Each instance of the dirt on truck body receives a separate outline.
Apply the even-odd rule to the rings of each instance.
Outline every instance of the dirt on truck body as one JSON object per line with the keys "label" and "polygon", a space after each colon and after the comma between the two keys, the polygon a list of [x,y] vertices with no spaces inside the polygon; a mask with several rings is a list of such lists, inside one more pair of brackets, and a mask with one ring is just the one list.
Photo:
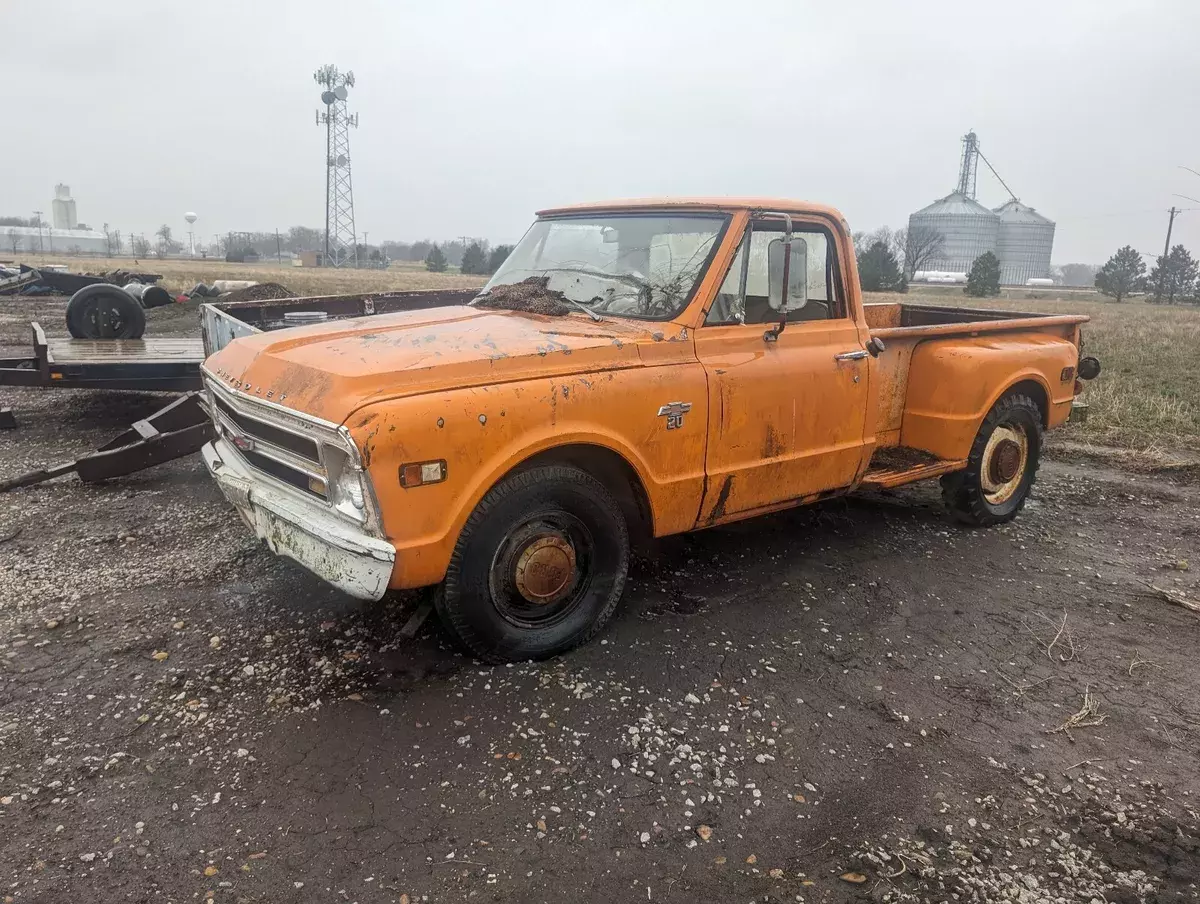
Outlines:
{"label": "dirt on truck body", "polygon": [[516,660],[553,655],[591,638],[621,598],[634,542],[736,521],[868,487],[888,488],[938,476],[947,506],[964,523],[991,526],[1014,518],[1032,490],[1044,431],[1067,421],[1083,377],[1098,373],[1098,361],[1080,357],[1082,316],[1045,316],[863,304],[848,228],[838,211],[802,201],[724,200],[614,202],[544,211],[472,306],[392,313],[216,342],[203,370],[218,439],[204,450],[207,467],[253,531],[273,549],[355,596],[379,600],[388,590],[437,586],[436,608],[451,634],[481,659]]}

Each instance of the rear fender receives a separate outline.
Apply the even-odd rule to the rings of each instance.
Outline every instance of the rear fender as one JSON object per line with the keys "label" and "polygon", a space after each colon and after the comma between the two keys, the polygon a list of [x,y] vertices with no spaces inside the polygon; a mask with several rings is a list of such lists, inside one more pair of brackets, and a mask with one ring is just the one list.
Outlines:
{"label": "rear fender", "polygon": [[926,451],[943,459],[966,459],[983,418],[996,402],[1018,384],[1029,383],[1032,397],[1043,407],[1044,426],[1059,426],[1069,415],[1074,393],[1074,371],[1079,351],[1068,338],[1037,333],[985,335],[923,342],[913,351],[901,431],[901,445]]}

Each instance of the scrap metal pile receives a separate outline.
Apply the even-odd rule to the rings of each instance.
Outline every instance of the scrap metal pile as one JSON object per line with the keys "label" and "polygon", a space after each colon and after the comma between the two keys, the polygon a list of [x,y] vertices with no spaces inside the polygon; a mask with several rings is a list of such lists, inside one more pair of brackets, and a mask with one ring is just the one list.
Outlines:
{"label": "scrap metal pile", "polygon": [[88,286],[105,283],[123,286],[133,282],[143,286],[154,286],[162,277],[158,274],[118,269],[97,274],[73,274],[60,267],[52,266],[37,268],[21,264],[16,267],[0,267],[0,296],[55,294],[71,295]]}

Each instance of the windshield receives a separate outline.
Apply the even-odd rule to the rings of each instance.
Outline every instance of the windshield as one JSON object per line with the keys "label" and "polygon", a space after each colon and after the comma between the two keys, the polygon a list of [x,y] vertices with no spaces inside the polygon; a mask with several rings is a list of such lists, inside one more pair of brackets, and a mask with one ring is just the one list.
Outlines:
{"label": "windshield", "polygon": [[580,216],[538,219],[481,292],[475,303],[481,306],[508,307],[545,314],[570,313],[583,307],[595,314],[667,320],[679,314],[687,304],[723,232],[728,219],[721,215],[634,215]]}

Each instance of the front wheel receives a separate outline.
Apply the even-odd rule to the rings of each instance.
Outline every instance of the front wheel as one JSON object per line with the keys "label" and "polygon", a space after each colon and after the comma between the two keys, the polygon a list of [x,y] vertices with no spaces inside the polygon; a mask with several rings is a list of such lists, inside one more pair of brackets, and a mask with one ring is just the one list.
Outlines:
{"label": "front wheel", "polygon": [[980,526],[990,526],[1012,520],[1025,504],[1034,483],[1039,463],[1042,438],[1041,410],[1032,399],[1020,393],[1010,393],[996,403],[985,418],[972,446],[965,470],[942,477],[943,499],[950,511],[964,523]]}
{"label": "front wheel", "polygon": [[545,466],[522,471],[503,480],[484,497],[468,520],[455,547],[443,586],[435,599],[439,617],[452,635],[474,655],[489,662],[510,662],[551,657],[590,640],[610,617],[622,594],[629,564],[629,536],[621,507],[601,482],[582,470],[566,466]]}

